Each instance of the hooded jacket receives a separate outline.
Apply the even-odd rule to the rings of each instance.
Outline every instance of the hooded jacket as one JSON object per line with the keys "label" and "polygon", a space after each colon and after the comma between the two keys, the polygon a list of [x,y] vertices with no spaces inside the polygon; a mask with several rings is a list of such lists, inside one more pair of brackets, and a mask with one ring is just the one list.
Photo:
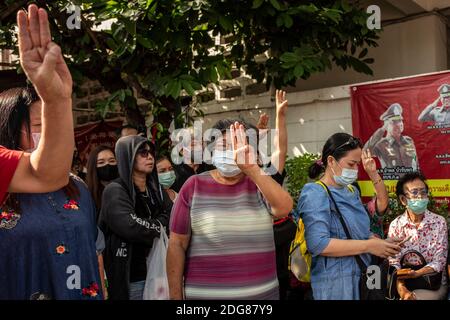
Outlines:
{"label": "hooded jacket", "polygon": [[160,223],[167,229],[172,202],[167,194],[161,187],[158,181],[156,169],[147,177],[147,189],[157,204],[157,210],[153,210],[150,215],[142,210],[139,204],[140,199],[135,189],[132,176],[133,168],[137,151],[144,144],[149,144],[154,160],[156,157],[154,145],[145,138],[140,136],[128,136],[118,139],[115,150],[118,166],[119,178],[107,185],[102,196],[102,205],[99,224],[105,235],[106,247],[104,252],[105,270],[107,275],[109,287],[109,297],[113,300],[129,300],[129,288],[130,270],[133,251],[133,245],[146,246],[150,251],[155,237],[159,237],[161,230]]}

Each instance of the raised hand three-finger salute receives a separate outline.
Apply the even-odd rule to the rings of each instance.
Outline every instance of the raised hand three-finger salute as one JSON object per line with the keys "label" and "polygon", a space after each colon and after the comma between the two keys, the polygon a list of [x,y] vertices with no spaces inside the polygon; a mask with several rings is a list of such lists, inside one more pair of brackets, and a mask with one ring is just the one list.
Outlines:
{"label": "raised hand three-finger salute", "polygon": [[68,182],[74,147],[74,140],[72,106],[72,78],[65,62],[59,46],[52,42],[47,12],[33,4],[28,7],[28,13],[22,10],[17,13],[19,53],[21,65],[27,77],[32,83],[40,98],[41,106],[41,119],[42,129],[40,143],[33,152],[20,154],[20,159],[8,188],[9,192],[29,193],[54,191],[66,185]]}

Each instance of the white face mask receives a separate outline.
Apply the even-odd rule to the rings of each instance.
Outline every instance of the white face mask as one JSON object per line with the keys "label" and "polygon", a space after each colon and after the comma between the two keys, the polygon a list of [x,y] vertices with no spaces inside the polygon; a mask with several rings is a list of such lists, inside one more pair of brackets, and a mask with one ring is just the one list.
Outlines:
{"label": "white face mask", "polygon": [[213,155],[212,160],[213,165],[217,168],[221,175],[225,177],[233,177],[242,172],[234,160],[234,154],[232,150],[228,150],[224,151],[220,150],[215,150]]}
{"label": "white face mask", "polygon": [[26,150],[26,152],[30,152],[30,153],[37,149],[41,136],[41,133],[31,133],[34,145],[34,147],[30,149]]}

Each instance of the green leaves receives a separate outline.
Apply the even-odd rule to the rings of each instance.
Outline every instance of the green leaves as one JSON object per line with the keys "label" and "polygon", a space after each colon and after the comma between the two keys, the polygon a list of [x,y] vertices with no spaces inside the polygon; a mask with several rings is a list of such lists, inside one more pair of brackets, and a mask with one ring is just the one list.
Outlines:
{"label": "green leaves", "polygon": [[228,31],[228,32],[233,30],[233,24],[230,18],[226,16],[219,16],[219,23],[222,28],[226,31]]}
{"label": "green leaves", "polygon": [[127,32],[134,36],[136,35],[136,21],[126,20],[125,19],[124,24],[125,28]]}
{"label": "green leaves", "polygon": [[264,2],[264,0],[253,0],[253,2],[252,9],[256,9],[260,7]]}
{"label": "green leaves", "polygon": [[[370,48],[377,45],[378,31],[368,30],[366,24],[367,15],[364,9],[349,5],[349,0],[306,1],[302,0],[257,0],[245,1],[179,0],[77,0],[76,4],[81,5],[84,18],[96,26],[110,25],[109,30],[90,27],[93,33],[87,33],[85,28],[75,31],[52,30],[56,42],[62,46],[62,51],[67,55],[76,84],[84,83],[86,77],[100,82],[112,95],[98,106],[103,115],[114,105],[121,105],[122,109],[134,112],[139,109],[130,101],[136,98],[145,98],[153,105],[160,100],[164,100],[166,110],[160,109],[159,117],[170,118],[173,113],[177,119],[179,112],[175,104],[183,97],[196,95],[209,84],[232,78],[231,70],[242,70],[251,78],[277,88],[294,85],[298,78],[307,79],[314,74],[336,65],[342,69],[352,68],[359,72],[371,74],[369,65],[375,61],[370,56]],[[0,27],[0,46],[12,48],[16,47],[14,14],[3,20]],[[65,1],[46,1],[53,23],[52,28],[66,24],[59,13],[64,12]],[[227,44],[216,45],[214,36],[220,34]],[[0,3],[0,12],[8,12],[7,4]],[[201,115],[201,111],[194,111],[192,117]],[[132,93],[137,93],[140,97],[134,97]]]}
{"label": "green leaves", "polygon": [[181,75],[179,79],[180,79],[182,87],[188,94],[192,96],[195,94],[195,90],[200,90],[202,87],[195,79],[193,76],[189,75]]}
{"label": "green leaves", "polygon": [[147,9],[151,6],[154,1],[155,0],[147,0],[146,6],[145,9]]}
{"label": "green leaves", "polygon": [[350,12],[352,11],[352,7],[348,2],[348,0],[341,0],[341,6],[344,11],[344,12],[348,13],[346,12]]}
{"label": "green leaves", "polygon": [[[369,73],[368,64],[373,63],[367,48],[376,45],[376,33],[367,29],[365,25],[366,12],[350,5],[348,0],[313,1],[295,0],[264,0],[238,1],[235,6],[224,5],[225,1],[197,0],[167,0],[163,1],[149,0],[76,0],[94,20],[96,24],[114,20],[110,30],[96,32],[96,38],[103,51],[101,55],[92,53],[93,39],[85,33],[76,37],[65,37],[61,43],[67,44],[63,51],[70,47],[71,62],[83,65],[83,69],[91,71],[89,77],[108,76],[126,80],[120,86],[135,86],[119,73],[132,73],[141,80],[140,86],[156,95],[177,97],[181,94],[194,94],[199,87],[225,79],[231,78],[231,68],[243,68],[252,78],[265,82],[269,86],[271,81],[275,81],[277,87],[288,85],[298,78],[306,79],[312,74],[331,67],[333,61],[342,68],[352,67],[360,72]],[[226,47],[215,45],[211,33],[224,35],[233,34]],[[0,44],[9,39],[7,33],[0,28]],[[60,12],[60,3],[56,1],[49,4],[54,12]],[[102,82],[111,84],[111,92],[116,91],[114,78]],[[270,51],[269,59],[262,61],[255,60]],[[181,74],[190,75],[194,79],[180,79]],[[351,55],[355,59],[349,59],[346,55]]]}
{"label": "green leaves", "polygon": [[137,42],[145,48],[150,49],[155,47],[155,46],[154,42],[150,39],[144,37],[140,35],[137,35],[136,40],[137,38]]}
{"label": "green leaves", "polygon": [[286,52],[281,55],[280,60],[283,62],[282,65],[283,68],[288,69],[292,68],[298,64],[302,59],[300,56],[293,52]]}
{"label": "green leaves", "polygon": [[270,0],[270,2],[275,9],[280,11],[281,10],[281,6],[279,2],[277,1],[279,0]]}
{"label": "green leaves", "polygon": [[118,2],[116,1],[110,0],[112,1],[109,1],[106,3],[108,7],[112,8],[113,7],[114,7],[118,5]]}
{"label": "green leaves", "polygon": [[333,21],[336,24],[340,24],[338,23],[342,21],[341,13],[343,13],[339,10],[335,9],[324,9],[323,14],[324,17],[328,19]]}
{"label": "green leaves", "polygon": [[302,12],[311,14],[315,13],[320,10],[312,3],[308,5],[301,5],[297,7],[292,8],[293,12]]}
{"label": "green leaves", "polygon": [[364,48],[360,53],[358,57],[360,59],[364,57],[368,54],[368,49],[366,48]]}
{"label": "green leaves", "polygon": [[351,56],[348,57],[348,62],[351,67],[356,71],[362,73],[370,75],[373,75],[373,71],[368,67],[366,63],[363,62],[358,59]]}
{"label": "green leaves", "polygon": [[301,156],[294,157],[292,158],[288,158],[286,162],[287,182],[287,187],[288,191],[296,203],[298,199],[301,190],[306,183],[309,182],[308,173],[309,166],[315,161],[319,159],[319,155],[306,153]]}
{"label": "green leaves", "polygon": [[293,24],[293,20],[290,15],[286,14],[282,16],[284,16],[284,24],[286,28],[290,28]]}
{"label": "green leaves", "polygon": [[300,63],[296,65],[293,72],[295,77],[298,78],[302,77],[304,73],[304,69],[302,65],[302,63],[301,65]]}
{"label": "green leaves", "polygon": [[96,112],[100,113],[103,118],[105,117],[107,113],[111,110],[111,108],[116,102],[123,103],[127,97],[128,96],[132,97],[133,95],[131,90],[129,89],[120,89],[111,94],[106,100],[102,100],[97,102],[95,108]]}
{"label": "green leaves", "polygon": [[217,83],[218,79],[218,72],[216,67],[215,66],[211,66],[210,71],[210,81],[213,83]]}
{"label": "green leaves", "polygon": [[290,15],[285,13],[282,13],[278,15],[276,22],[277,27],[285,26],[287,28],[291,28],[293,24],[293,20],[291,16]]}
{"label": "green leaves", "polygon": [[166,83],[164,95],[174,97],[172,98],[177,98],[181,95],[181,90],[185,90],[187,94],[191,96],[195,95],[195,90],[201,90],[202,86],[197,82],[193,76],[187,74],[183,74],[175,78],[167,78],[167,83]]}
{"label": "green leaves", "polygon": [[314,58],[316,55],[313,48],[312,47],[308,45],[304,45],[304,46],[297,48],[292,52],[286,52],[281,55],[280,60],[283,62],[282,65],[283,68],[288,69],[295,67],[298,63],[304,61],[308,61],[308,59]]}
{"label": "green leaves", "polygon": [[180,83],[179,79],[170,79],[167,84],[166,89],[166,93],[165,91],[166,96],[171,96],[175,98],[179,96],[180,95],[181,87],[181,81]]}

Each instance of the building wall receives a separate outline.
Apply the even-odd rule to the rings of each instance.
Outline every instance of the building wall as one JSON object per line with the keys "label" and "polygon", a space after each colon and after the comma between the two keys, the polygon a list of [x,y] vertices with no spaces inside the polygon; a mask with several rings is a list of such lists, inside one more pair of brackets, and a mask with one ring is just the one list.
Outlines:
{"label": "building wall", "polygon": [[326,87],[399,77],[445,70],[448,68],[447,51],[448,44],[447,37],[447,28],[443,20],[437,16],[431,15],[420,18],[387,26],[382,33],[378,42],[379,47],[369,49],[369,56],[375,59],[374,63],[371,67],[374,73],[373,77],[368,75],[361,74],[351,70],[344,72],[336,67],[332,70],[325,73],[313,75],[310,79],[298,81],[296,88],[291,90],[308,90]]}
{"label": "building wall", "polygon": [[[90,122],[98,121],[102,119],[101,115],[95,110],[97,102],[103,101],[109,97],[109,93],[103,89],[101,85],[96,81],[86,80],[73,96],[73,113],[74,125],[75,127],[83,125]],[[124,119],[123,114],[119,111],[117,105],[115,109],[111,110],[105,115],[105,119]]]}
{"label": "building wall", "polygon": [[[296,155],[306,152],[316,153],[321,151],[323,144],[330,135],[338,131],[352,133],[350,92],[348,87],[353,84],[441,71],[448,69],[447,60],[447,29],[442,19],[434,15],[429,15],[414,20],[386,26],[379,42],[379,47],[368,51],[369,55],[375,59],[373,66],[374,76],[363,75],[350,70],[345,72],[336,68],[332,71],[316,75],[305,81],[298,81],[296,88],[285,88],[288,92],[289,107],[287,115],[287,126],[289,138],[289,155]],[[274,129],[274,110],[275,104],[269,91],[247,96],[244,88],[241,95],[233,98],[210,101],[202,104],[202,108],[205,113],[204,124],[204,129],[211,127],[216,120],[232,117],[239,117],[255,124],[262,112],[266,112],[270,117],[270,126]]]}
{"label": "building wall", "polygon": [[[322,145],[330,135],[336,132],[352,132],[349,87],[345,86],[299,92],[288,93],[289,105],[287,115],[287,127],[289,140],[288,155],[298,155],[305,152],[314,153],[321,151]],[[203,105],[202,109],[205,113],[203,128],[205,130],[211,127],[216,121],[226,118],[238,118],[256,124],[261,113],[267,113],[270,118],[270,127],[275,128],[275,107],[273,99],[268,92],[257,96],[240,97],[228,102],[221,102],[213,101]]]}

